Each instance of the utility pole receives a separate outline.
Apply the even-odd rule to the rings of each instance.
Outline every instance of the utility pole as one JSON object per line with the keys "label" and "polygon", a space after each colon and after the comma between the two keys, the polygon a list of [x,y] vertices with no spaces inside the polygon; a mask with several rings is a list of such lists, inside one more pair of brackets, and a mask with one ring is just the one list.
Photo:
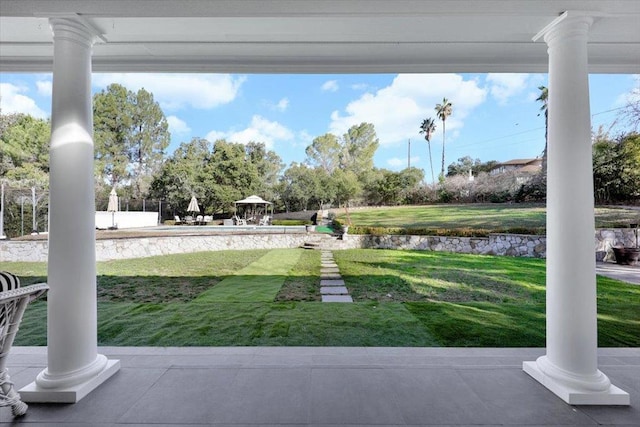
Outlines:
{"label": "utility pole", "polygon": [[411,162],[410,158],[411,154],[411,142],[409,138],[408,141],[408,168],[412,167],[411,166]]}

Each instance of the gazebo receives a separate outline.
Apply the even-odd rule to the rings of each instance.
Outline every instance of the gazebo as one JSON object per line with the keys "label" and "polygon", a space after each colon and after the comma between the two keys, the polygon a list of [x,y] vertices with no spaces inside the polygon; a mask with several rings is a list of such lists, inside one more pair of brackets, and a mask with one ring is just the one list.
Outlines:
{"label": "gazebo", "polygon": [[91,72],[375,73],[427,73],[548,72],[549,78],[546,353],[537,360],[524,362],[523,370],[570,404],[630,404],[629,395],[614,386],[598,368],[597,319],[590,114],[588,73],[640,73],[640,2],[609,0],[486,0],[437,1],[433,0],[321,1],[263,0],[259,1],[191,0],[124,2],[96,0],[2,0],[0,12],[0,72],[53,72],[50,160],[50,222],[48,272],[48,367],[21,393],[31,401],[78,401],[119,369],[119,363],[97,353],[96,265],[95,244],[92,107]]}
{"label": "gazebo", "polygon": [[[252,195],[242,200],[235,201],[234,204],[237,212],[239,205],[249,206],[251,207],[251,211],[254,216],[257,214],[258,209],[264,209],[264,215],[267,215],[269,212],[269,208],[271,208],[270,211],[271,217],[273,217],[273,203],[265,200],[260,197],[256,195]],[[245,209],[245,221],[246,219],[247,209]]]}

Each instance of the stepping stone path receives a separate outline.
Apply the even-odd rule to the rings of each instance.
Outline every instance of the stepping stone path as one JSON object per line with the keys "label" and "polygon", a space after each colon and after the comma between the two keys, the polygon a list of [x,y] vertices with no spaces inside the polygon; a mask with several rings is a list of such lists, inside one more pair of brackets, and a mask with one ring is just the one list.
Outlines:
{"label": "stepping stone path", "polygon": [[320,284],[320,290],[322,297],[322,302],[353,302],[352,298],[349,294],[348,290],[345,285],[345,283],[340,274],[339,269],[333,258],[333,253],[328,250],[322,250],[321,255],[321,270],[320,275],[321,279]]}

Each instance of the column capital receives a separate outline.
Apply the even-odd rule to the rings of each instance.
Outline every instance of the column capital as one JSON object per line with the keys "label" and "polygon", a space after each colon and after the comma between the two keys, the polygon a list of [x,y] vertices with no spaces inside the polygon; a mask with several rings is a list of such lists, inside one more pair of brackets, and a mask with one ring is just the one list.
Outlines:
{"label": "column capital", "polygon": [[54,36],[54,40],[58,40],[65,39],[79,44],[87,48],[91,48],[95,41],[96,36],[92,30],[92,29],[83,24],[79,19],[63,17],[57,17],[55,18],[50,18],[49,23]]}
{"label": "column capital", "polygon": [[590,28],[593,23],[595,15],[593,13],[578,11],[565,11],[534,36],[532,40],[537,42],[541,37],[549,45],[560,39],[565,39],[575,36],[582,37],[586,37]]}

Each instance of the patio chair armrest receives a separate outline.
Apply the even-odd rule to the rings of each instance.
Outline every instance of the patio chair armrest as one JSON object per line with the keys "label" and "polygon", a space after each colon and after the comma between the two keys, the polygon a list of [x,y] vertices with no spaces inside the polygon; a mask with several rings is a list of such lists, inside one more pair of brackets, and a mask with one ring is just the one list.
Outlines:
{"label": "patio chair armrest", "polygon": [[30,302],[36,299],[46,292],[50,287],[45,283],[39,283],[32,285],[26,286],[8,291],[0,292],[0,302],[10,299],[17,298],[27,295],[29,295],[29,300]]}

